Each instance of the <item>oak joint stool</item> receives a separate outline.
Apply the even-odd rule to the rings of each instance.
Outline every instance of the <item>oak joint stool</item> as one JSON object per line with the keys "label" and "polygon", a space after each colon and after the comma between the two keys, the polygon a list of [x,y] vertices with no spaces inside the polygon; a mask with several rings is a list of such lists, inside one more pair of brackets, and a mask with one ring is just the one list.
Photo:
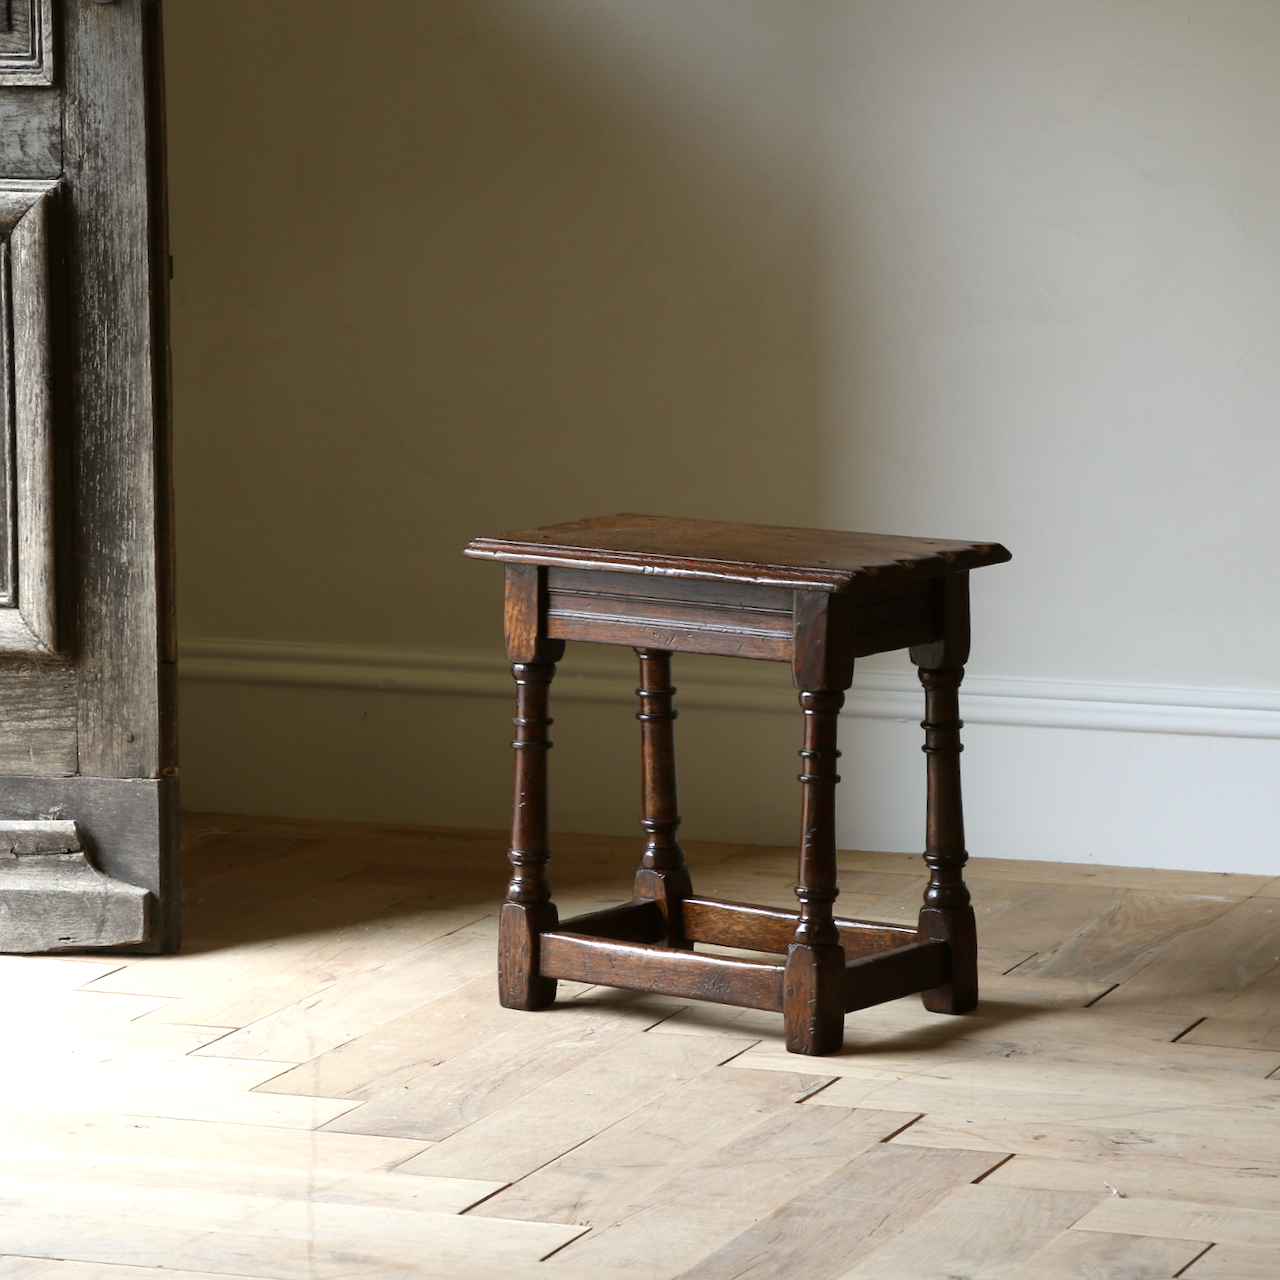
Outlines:
{"label": "oak joint stool", "polygon": [[[500,920],[500,999],[506,1007],[534,1010],[553,1004],[558,978],[782,1012],[788,1051],[815,1056],[841,1047],[845,1013],[918,992],[932,1012],[965,1013],[977,1006],[976,935],[964,869],[958,693],[969,648],[968,570],[1012,558],[1000,545],[619,514],[472,541],[467,555],[506,562],[505,636],[517,688],[515,802],[510,856],[513,872]],[[803,713],[802,815],[795,911],[695,896],[679,841],[670,661],[673,650],[789,662]],[[644,848],[631,902],[560,923],[545,871],[550,856],[547,800],[548,694],[567,639],[630,646],[639,656]],[[929,876],[916,928],[837,917],[835,808],[837,721],[858,657],[907,648],[924,687],[927,794],[925,859]],[[760,952],[776,959],[741,959],[695,951],[696,942]]]}

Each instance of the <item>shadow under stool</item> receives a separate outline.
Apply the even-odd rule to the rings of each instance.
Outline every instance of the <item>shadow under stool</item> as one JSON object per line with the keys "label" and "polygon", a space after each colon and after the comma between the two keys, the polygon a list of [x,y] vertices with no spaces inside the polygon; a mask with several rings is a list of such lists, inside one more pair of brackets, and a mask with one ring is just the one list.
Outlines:
{"label": "shadow under stool", "polygon": [[[620,514],[473,540],[467,555],[506,562],[505,637],[517,689],[512,875],[500,922],[500,999],[508,1007],[535,1011],[554,1003],[557,979],[652,992],[782,1013],[788,1051],[819,1056],[841,1048],[845,1013],[918,992],[932,1012],[965,1013],[977,1004],[976,935],[964,868],[958,693],[969,648],[968,570],[1012,558],[998,543],[978,543]],[[795,911],[697,897],[676,835],[679,819],[673,737],[672,650],[790,663],[803,714],[802,822]],[[644,848],[631,902],[560,923],[545,871],[548,858],[547,764],[548,692],[567,639],[634,647],[640,660]],[[927,794],[925,861],[929,876],[917,928],[834,917],[837,882],[835,811],[837,720],[858,657],[907,648],[924,687]],[[693,950],[697,942],[775,955],[777,959],[732,958]]]}

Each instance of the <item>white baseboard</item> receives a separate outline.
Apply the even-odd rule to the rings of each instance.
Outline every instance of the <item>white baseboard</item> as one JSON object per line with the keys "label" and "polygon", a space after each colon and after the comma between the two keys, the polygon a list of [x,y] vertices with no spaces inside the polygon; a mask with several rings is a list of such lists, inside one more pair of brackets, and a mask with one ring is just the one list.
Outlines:
{"label": "white baseboard", "polygon": [[[1106,685],[975,676],[962,689],[966,821],[970,852],[985,856],[1270,875],[1280,871],[1280,695],[1273,693]],[[202,639],[183,645],[185,792],[193,806],[232,811],[498,828],[507,821],[511,676],[499,652],[401,650]],[[757,843],[789,843],[795,838],[798,804],[795,762],[799,718],[786,664],[680,656],[677,662],[678,704],[692,713],[681,721],[681,785],[688,837]],[[619,834],[634,829],[634,722],[610,703],[634,709],[635,659],[627,649],[571,645],[552,688],[558,722],[552,819],[560,830]],[[840,847],[919,851],[923,842],[924,764],[920,751],[922,696],[911,672],[861,670],[848,699],[837,815]],[[428,716],[417,695],[435,695]]]}
{"label": "white baseboard", "polygon": [[[1184,687],[1123,685],[971,675],[962,688],[962,713],[967,724],[1280,740],[1280,692]],[[201,638],[182,643],[180,672],[183,680],[194,681],[508,698],[513,693],[510,672],[500,654],[466,650],[407,650]],[[727,659],[678,659],[679,702],[694,709],[795,712],[796,696],[784,665]],[[629,704],[634,701],[635,662],[629,650],[577,645],[558,672],[553,697],[570,701]],[[869,670],[858,672],[846,702],[846,714],[867,719],[917,720],[921,713],[921,692],[911,675]]]}

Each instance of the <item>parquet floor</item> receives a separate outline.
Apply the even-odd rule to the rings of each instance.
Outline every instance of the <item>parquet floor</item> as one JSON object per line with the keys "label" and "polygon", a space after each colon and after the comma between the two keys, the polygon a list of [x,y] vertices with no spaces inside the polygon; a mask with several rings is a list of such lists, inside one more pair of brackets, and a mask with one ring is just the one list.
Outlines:
{"label": "parquet floor", "polygon": [[[498,1008],[493,987],[495,911],[505,876],[500,834],[198,815],[189,821],[187,950],[173,958],[0,958],[6,1085],[0,1119],[0,1280],[437,1277],[568,1280],[1068,1280],[1278,1280],[1280,1271],[1280,1055],[1280,879],[983,860],[971,864],[986,983],[979,1013],[959,1019],[927,1014],[913,998],[850,1016],[844,1053],[819,1060],[785,1055],[777,1016],[566,984],[554,1010],[527,1015]],[[625,898],[635,841],[562,837],[552,871],[563,916]],[[697,888],[722,897],[787,904],[794,859],[787,849],[691,845]],[[866,852],[844,856],[842,913],[909,922],[921,891],[918,859]]]}

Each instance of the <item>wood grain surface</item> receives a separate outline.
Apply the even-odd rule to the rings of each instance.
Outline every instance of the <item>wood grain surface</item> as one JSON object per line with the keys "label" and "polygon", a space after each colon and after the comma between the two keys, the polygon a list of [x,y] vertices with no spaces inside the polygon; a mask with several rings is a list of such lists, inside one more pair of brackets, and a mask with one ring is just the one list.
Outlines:
{"label": "wood grain surface", "polygon": [[[1273,1135],[1280,1120],[1280,1047],[1194,1041],[1195,1004],[1210,997],[1230,1027],[1267,1014],[1276,977],[1257,963],[1269,917],[1265,881],[976,860],[973,877],[995,901],[979,1009],[957,1018],[929,1014],[916,996],[848,1014],[840,1052],[814,1059],[787,1054],[778,1015],[564,981],[554,1008],[530,1013],[498,1004],[492,936],[506,872],[503,834],[201,815],[189,820],[190,939],[179,956],[0,957],[11,1088],[0,1108],[0,1280],[130,1280],[136,1276],[302,1280],[432,1276],[432,1280],[652,1280],[809,1276],[834,1280],[1273,1280],[1280,1251],[1280,1168]],[[567,835],[554,840],[565,899],[601,909],[628,884],[638,842]],[[689,844],[692,871],[728,893],[794,873],[794,850]],[[841,868],[870,900],[870,916],[892,917],[908,862],[918,894],[918,863],[901,855],[840,853]],[[1201,945],[1205,979],[1184,996]]]}

